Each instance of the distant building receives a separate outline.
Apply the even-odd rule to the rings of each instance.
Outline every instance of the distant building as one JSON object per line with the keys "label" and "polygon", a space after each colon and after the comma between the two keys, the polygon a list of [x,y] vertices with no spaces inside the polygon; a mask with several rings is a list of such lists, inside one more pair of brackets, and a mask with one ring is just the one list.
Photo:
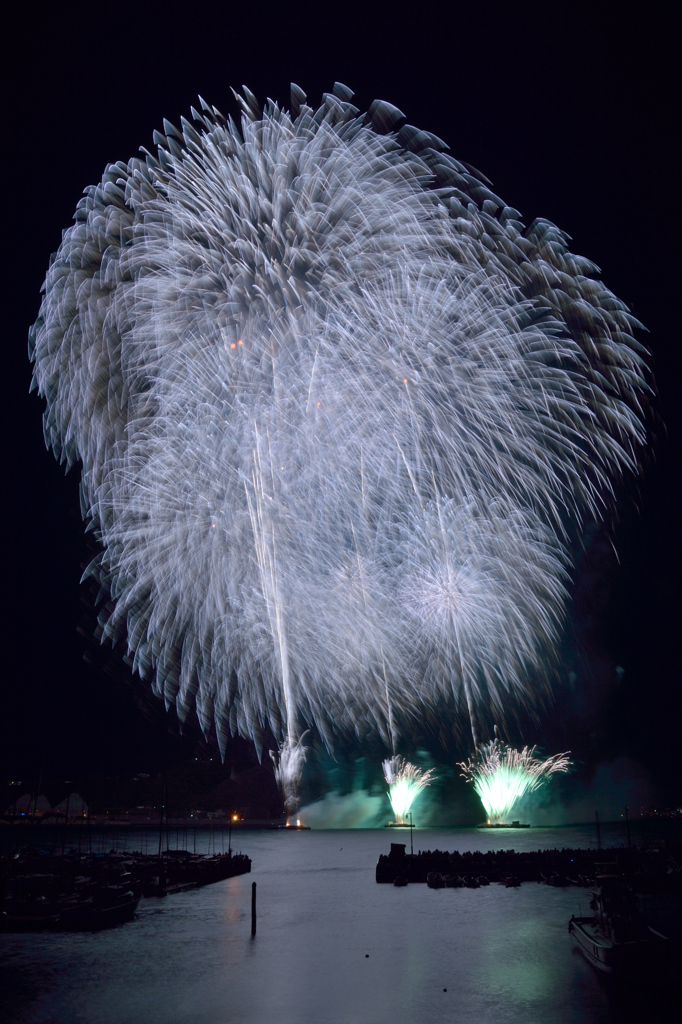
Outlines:
{"label": "distant building", "polygon": [[42,817],[46,812],[50,811],[50,804],[44,794],[40,794],[35,801],[30,793],[25,793],[9,806],[5,812],[5,816],[9,818],[15,817]]}
{"label": "distant building", "polygon": [[68,819],[85,817],[88,813],[88,807],[86,803],[80,795],[76,793],[71,793],[53,809]]}

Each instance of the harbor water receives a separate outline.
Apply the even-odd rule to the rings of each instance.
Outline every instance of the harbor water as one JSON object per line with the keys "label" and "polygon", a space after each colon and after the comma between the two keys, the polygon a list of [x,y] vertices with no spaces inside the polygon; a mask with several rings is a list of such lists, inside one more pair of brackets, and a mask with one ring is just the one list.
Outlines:
{"label": "harbor water", "polygon": [[[253,873],[184,893],[142,900],[136,921],[97,933],[0,934],[0,1018],[7,1024],[341,1024],[607,1024],[662,1019],[669,994],[628,986],[598,975],[572,946],[566,926],[571,914],[589,913],[587,890],[527,883],[516,889],[493,885],[479,889],[430,889],[424,885],[377,885],[374,873],[377,858],[394,842],[411,843],[408,831],[374,830],[246,831],[233,835],[233,846],[252,857]],[[494,832],[460,829],[414,830],[414,849],[450,850],[531,849],[596,846],[595,830],[586,826]],[[606,845],[623,843],[622,829],[604,825],[601,841]],[[251,937],[251,882],[257,882],[257,935]],[[145,836],[126,833],[126,848],[145,849]],[[196,834],[197,850],[205,850],[216,838],[205,832]]]}

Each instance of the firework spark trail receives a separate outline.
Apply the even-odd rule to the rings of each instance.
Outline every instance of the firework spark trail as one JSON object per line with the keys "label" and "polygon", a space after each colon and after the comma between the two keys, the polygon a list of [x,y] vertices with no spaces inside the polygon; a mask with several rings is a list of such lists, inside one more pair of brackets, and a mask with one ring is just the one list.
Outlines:
{"label": "firework spark trail", "polygon": [[395,817],[395,824],[407,824],[410,811],[413,803],[422,790],[436,779],[433,768],[425,772],[397,755],[382,762],[385,779],[389,786],[388,794]]}
{"label": "firework spark trail", "polygon": [[492,502],[485,518],[472,505],[460,506],[440,500],[419,511],[418,523],[410,523],[404,545],[407,555],[400,594],[410,620],[410,632],[422,671],[422,685],[434,700],[448,665],[453,663],[459,667],[458,681],[464,687],[475,742],[476,717],[471,693],[485,694],[489,706],[504,713],[512,688],[517,698],[525,685],[524,666],[534,663],[538,643],[550,643],[556,636],[556,612],[564,598],[564,553],[550,531],[530,512],[504,515],[498,502]]}
{"label": "firework spark trail", "polygon": [[288,816],[298,811],[300,803],[297,788],[297,784],[301,776],[306,757],[307,749],[303,742],[308,733],[304,733],[299,739],[285,739],[280,743],[278,752],[270,751],[270,756],[272,760],[276,779],[281,789],[284,801],[284,805]]}
{"label": "firework spark trail", "polygon": [[397,108],[377,100],[365,115],[352,105],[350,90],[338,83],[316,112],[293,85],[291,113],[268,101],[263,111],[245,89],[239,126],[209,106],[155,135],[157,151],[108,166],[100,184],[87,189],[47,273],[43,303],[29,340],[35,386],[46,399],[45,440],[68,466],[82,460],[82,507],[103,548],[90,570],[112,597],[101,617],[105,638],[125,639],[137,668],[183,719],[195,707],[205,730],[215,722],[220,742],[236,731],[259,740],[266,726],[281,740],[280,763],[294,758],[303,728],[314,724],[329,745],[337,729],[364,735],[377,728],[393,751],[397,735],[447,701],[470,716],[472,730],[513,701],[534,701],[528,681],[557,632],[563,610],[567,528],[588,514],[600,517],[621,472],[636,468],[647,385],[644,352],[632,336],[637,322],[596,276],[597,267],[567,250],[567,236],[545,219],[524,228],[519,214],[496,197],[482,174],[446,154],[444,142],[407,124]]}
{"label": "firework spark trail", "polygon": [[535,747],[525,747],[521,750],[516,750],[496,739],[479,747],[475,758],[457,764],[463,769],[462,775],[468,782],[472,782],[485,808],[489,821],[499,821],[510,813],[515,804],[526,794],[534,791],[547,782],[551,774],[567,772],[572,765],[567,752],[555,755],[543,760],[535,756]]}

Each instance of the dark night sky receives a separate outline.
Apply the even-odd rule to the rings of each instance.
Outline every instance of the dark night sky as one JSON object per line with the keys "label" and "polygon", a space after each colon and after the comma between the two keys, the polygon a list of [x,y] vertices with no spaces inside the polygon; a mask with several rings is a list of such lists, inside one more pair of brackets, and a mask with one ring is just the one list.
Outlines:
{"label": "dark night sky", "polygon": [[353,87],[360,107],[379,96],[401,107],[409,120],[447,140],[454,154],[482,169],[505,201],[521,210],[526,223],[541,214],[572,235],[574,250],[600,264],[606,282],[647,326],[659,394],[645,474],[622,489],[615,532],[620,565],[602,532],[579,561],[565,642],[564,679],[574,669],[576,680],[559,686],[554,709],[534,740],[569,744],[590,765],[625,756],[648,772],[661,799],[680,800],[682,789],[677,760],[680,702],[678,646],[680,382],[677,245],[680,206],[674,127],[676,120],[673,27],[659,4],[415,4],[406,16],[393,4],[195,4],[182,5],[23,5],[4,59],[10,74],[5,90],[4,234],[7,255],[4,335],[9,372],[5,381],[5,600],[0,747],[4,775],[37,771],[77,773],[163,766],[188,755],[197,739],[172,737],[164,711],[145,696],[118,659],[101,656],[85,636],[94,624],[79,577],[88,552],[79,515],[76,475],[65,476],[42,444],[42,401],[28,393],[27,329],[37,315],[43,275],[84,187],[98,180],[107,161],[130,158],[165,118],[176,122],[200,94],[227,113],[235,107],[228,87],[245,83],[259,96],[287,101],[292,78],[314,101],[338,79]]}

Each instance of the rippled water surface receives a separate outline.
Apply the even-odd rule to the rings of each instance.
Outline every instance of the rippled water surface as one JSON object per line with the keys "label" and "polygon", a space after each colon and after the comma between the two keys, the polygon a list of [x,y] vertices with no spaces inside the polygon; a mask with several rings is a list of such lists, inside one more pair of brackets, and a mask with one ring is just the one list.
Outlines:
{"label": "rippled water surface", "polygon": [[[253,858],[252,874],[163,899],[143,899],[136,921],[98,934],[0,935],[1,990],[7,1024],[332,1024],[505,1024],[584,1024],[662,1019],[664,995],[623,991],[599,976],[573,948],[566,927],[570,914],[588,910],[585,890],[552,888],[530,883],[513,890],[496,885],[476,890],[431,890],[422,884],[400,889],[374,882],[375,860],[394,841],[408,841],[410,837],[382,830],[243,833],[236,844]],[[564,828],[494,834],[468,829],[414,830],[415,849],[521,849],[595,845],[592,829]],[[258,933],[250,938],[251,881],[258,882]],[[128,849],[141,846],[138,837],[127,836]],[[204,848],[209,838],[204,833],[196,842]]]}

